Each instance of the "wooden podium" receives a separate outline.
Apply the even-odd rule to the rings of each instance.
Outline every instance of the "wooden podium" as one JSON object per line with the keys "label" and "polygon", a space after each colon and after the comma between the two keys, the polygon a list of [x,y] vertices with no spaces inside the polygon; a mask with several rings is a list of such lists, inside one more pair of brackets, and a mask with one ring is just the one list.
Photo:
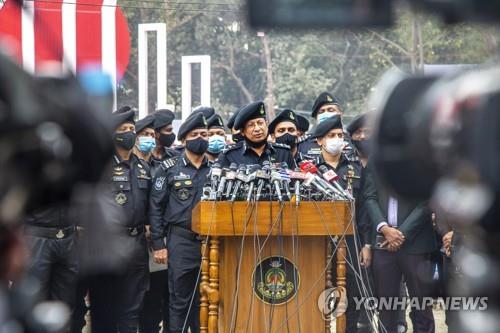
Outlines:
{"label": "wooden podium", "polygon": [[[336,284],[332,280],[331,267],[332,243],[329,235],[351,235],[353,231],[351,220],[351,205],[347,202],[301,202],[298,206],[291,202],[284,203],[263,201],[250,203],[244,202],[219,202],[208,201],[197,204],[192,213],[192,230],[203,236],[208,236],[208,243],[203,241],[200,284],[200,320],[201,332],[330,332],[330,321],[325,320],[318,306],[318,297],[327,288],[346,285],[345,246],[343,239],[338,243],[336,271]],[[336,319],[336,333],[345,332],[346,320],[344,314]]]}

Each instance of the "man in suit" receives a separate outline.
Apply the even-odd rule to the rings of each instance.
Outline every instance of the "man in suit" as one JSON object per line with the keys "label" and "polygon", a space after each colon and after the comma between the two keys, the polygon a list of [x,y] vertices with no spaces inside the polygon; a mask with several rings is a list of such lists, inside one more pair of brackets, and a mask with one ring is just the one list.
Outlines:
{"label": "man in suit", "polygon": [[[430,296],[430,282],[432,278],[432,269],[430,254],[436,250],[436,240],[434,235],[430,209],[426,202],[420,202],[412,201],[393,196],[381,186],[372,167],[368,165],[363,193],[364,199],[364,204],[371,221],[374,237],[373,242],[374,250],[372,266],[376,293],[378,297],[396,297],[400,295],[399,288],[402,277],[405,279],[410,297],[421,297]],[[415,333],[435,332],[435,327],[431,306],[417,310],[412,309],[410,315]],[[380,312],[380,324],[384,326],[387,332],[397,332],[397,311],[387,311],[383,308]],[[383,241],[376,240],[378,238]]]}

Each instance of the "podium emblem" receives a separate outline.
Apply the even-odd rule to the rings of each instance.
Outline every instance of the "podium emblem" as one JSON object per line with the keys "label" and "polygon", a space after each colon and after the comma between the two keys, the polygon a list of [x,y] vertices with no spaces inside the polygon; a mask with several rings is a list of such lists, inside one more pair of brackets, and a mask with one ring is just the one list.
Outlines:
{"label": "podium emblem", "polygon": [[294,298],[300,286],[300,279],[299,272],[295,264],[286,258],[281,256],[274,256],[263,259],[255,268],[253,274],[253,286],[254,294],[263,302],[267,304],[278,305],[284,304]]}

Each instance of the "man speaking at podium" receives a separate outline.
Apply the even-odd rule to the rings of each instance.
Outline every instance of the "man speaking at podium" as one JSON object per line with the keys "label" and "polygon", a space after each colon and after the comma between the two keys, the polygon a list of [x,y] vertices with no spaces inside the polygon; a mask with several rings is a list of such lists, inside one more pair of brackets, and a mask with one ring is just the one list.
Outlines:
{"label": "man speaking at podium", "polygon": [[286,162],[289,168],[295,168],[295,163],[288,145],[276,143],[270,143],[267,141],[268,135],[268,124],[266,118],[266,113],[264,104],[261,100],[247,105],[239,110],[234,125],[234,130],[240,130],[244,140],[242,144],[234,145],[220,155],[218,161],[221,167],[227,167],[232,163],[236,163],[236,165],[253,165],[257,164],[261,165],[265,160],[272,164],[277,163]]}

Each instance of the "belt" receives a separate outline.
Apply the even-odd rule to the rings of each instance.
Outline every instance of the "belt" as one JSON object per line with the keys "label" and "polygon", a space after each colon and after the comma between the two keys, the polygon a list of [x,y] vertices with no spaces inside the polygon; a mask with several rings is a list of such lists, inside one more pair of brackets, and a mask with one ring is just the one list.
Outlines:
{"label": "belt", "polygon": [[24,230],[25,234],[32,236],[45,238],[49,238],[62,239],[68,237],[74,233],[76,229],[75,226],[70,226],[61,228],[49,227],[44,227],[29,225],[25,225]]}
{"label": "belt", "polygon": [[186,239],[191,240],[201,241],[203,238],[197,234],[185,228],[174,225],[171,225],[170,232],[170,233]]}

